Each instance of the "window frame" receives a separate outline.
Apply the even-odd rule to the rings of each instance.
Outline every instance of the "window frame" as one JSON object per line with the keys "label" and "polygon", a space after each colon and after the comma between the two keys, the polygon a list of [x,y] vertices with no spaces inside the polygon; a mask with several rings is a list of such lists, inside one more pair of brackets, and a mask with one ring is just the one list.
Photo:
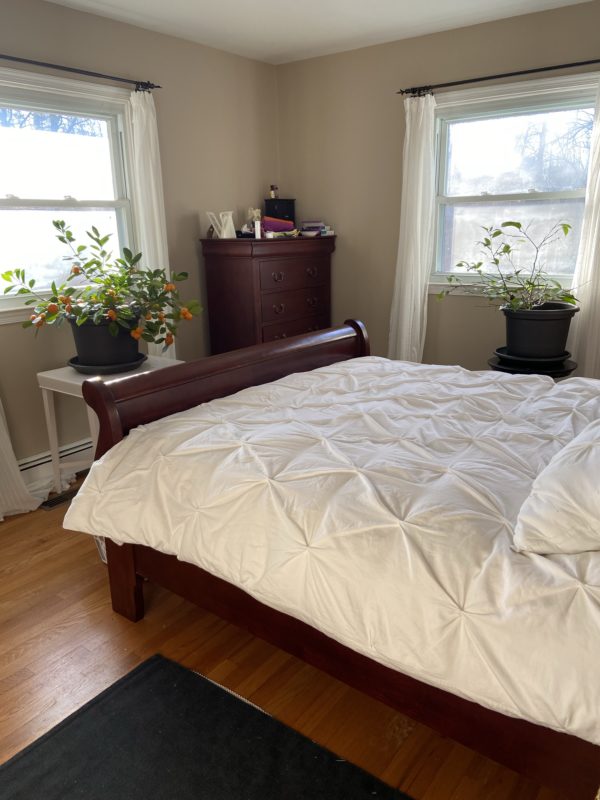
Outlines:
{"label": "window frame", "polygon": [[[435,243],[429,283],[429,294],[437,294],[440,290],[448,287],[447,276],[453,274],[461,277],[462,286],[457,286],[452,292],[456,294],[471,294],[480,282],[478,275],[439,271],[443,230],[443,210],[448,196],[442,191],[447,177],[448,124],[457,120],[480,119],[487,117],[512,116],[547,110],[595,106],[598,101],[600,72],[528,80],[499,86],[479,87],[444,93],[436,97],[435,122],[436,191],[435,210]],[[453,202],[468,203],[499,201],[512,201],[526,197],[542,200],[585,196],[585,189],[557,192],[514,193],[501,195],[483,195],[452,197]],[[561,275],[553,276],[566,286],[570,285],[573,276]]]}
{"label": "window frame", "polygon": [[[56,209],[59,213],[73,209],[115,209],[119,237],[121,244],[135,250],[134,215],[131,199],[131,114],[129,106],[130,92],[126,89],[90,83],[79,80],[42,75],[6,68],[0,68],[0,105],[17,107],[45,112],[54,112],[93,117],[105,121],[108,127],[112,167],[116,198],[108,201],[66,199],[0,198],[0,211],[7,209]],[[24,321],[30,312],[22,296],[4,295],[0,291],[0,325]]]}

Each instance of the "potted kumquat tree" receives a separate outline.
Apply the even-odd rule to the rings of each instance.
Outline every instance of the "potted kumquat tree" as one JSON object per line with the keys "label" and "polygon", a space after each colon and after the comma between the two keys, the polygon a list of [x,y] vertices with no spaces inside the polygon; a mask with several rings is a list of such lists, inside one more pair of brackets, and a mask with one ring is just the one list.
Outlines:
{"label": "potted kumquat tree", "polygon": [[195,299],[185,302],[179,296],[177,284],[189,276],[184,272],[167,275],[164,269],[142,269],[139,265],[143,254],[123,248],[122,255],[115,258],[106,248],[110,237],[101,235],[94,226],[86,233],[92,244],[77,244],[70,227],[60,219],[52,222],[58,233],[57,238],[70,249],[64,259],[71,263],[71,271],[65,282],[58,286],[53,281],[49,293],[36,291],[34,279],[28,279],[24,269],[15,269],[3,273],[1,278],[9,284],[5,291],[29,296],[25,303],[33,307],[33,313],[23,325],[38,330],[48,325],[59,325],[67,320],[72,327],[78,356],[68,362],[80,371],[88,373],[122,372],[137,367],[145,358],[139,351],[139,340],[163,345],[164,351],[173,343],[180,321],[191,319],[203,310]]}

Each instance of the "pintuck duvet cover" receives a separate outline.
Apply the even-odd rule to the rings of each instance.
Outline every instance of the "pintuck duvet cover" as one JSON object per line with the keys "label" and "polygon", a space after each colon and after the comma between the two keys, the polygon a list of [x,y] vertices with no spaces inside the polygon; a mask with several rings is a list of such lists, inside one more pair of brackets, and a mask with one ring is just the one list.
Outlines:
{"label": "pintuck duvet cover", "polygon": [[240,587],[265,604],[308,623],[334,639],[394,669],[488,707],[600,743],[600,533],[598,549],[564,556],[515,552],[513,538],[516,519],[534,481],[550,460],[591,422],[600,418],[600,381],[576,378],[557,383],[544,376],[509,376],[493,372],[470,372],[458,367],[416,365],[369,356],[294,375],[220,399],[138,428],[96,462],[65,518],[66,528],[149,546],[192,563]]}

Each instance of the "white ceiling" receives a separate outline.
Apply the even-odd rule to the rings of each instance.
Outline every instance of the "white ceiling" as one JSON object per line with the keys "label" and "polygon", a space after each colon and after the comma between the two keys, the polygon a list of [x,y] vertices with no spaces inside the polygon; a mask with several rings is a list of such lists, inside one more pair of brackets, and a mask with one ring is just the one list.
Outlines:
{"label": "white ceiling", "polygon": [[577,4],[582,0],[369,0],[224,0],[107,0],[48,0],[55,3],[135,25],[150,30],[168,34],[269,63],[278,64],[352,49],[539,11]]}

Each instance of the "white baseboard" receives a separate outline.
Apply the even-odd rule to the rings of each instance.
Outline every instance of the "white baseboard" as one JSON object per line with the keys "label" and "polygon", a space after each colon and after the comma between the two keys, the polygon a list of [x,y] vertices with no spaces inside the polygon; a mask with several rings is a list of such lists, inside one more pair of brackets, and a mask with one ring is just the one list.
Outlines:
{"label": "white baseboard", "polygon": [[[83,439],[78,441],[70,443],[59,448],[61,472],[72,473],[90,467],[93,460],[92,439]],[[50,451],[46,451],[17,461],[26,485],[30,488],[39,486],[52,478],[52,461]]]}

